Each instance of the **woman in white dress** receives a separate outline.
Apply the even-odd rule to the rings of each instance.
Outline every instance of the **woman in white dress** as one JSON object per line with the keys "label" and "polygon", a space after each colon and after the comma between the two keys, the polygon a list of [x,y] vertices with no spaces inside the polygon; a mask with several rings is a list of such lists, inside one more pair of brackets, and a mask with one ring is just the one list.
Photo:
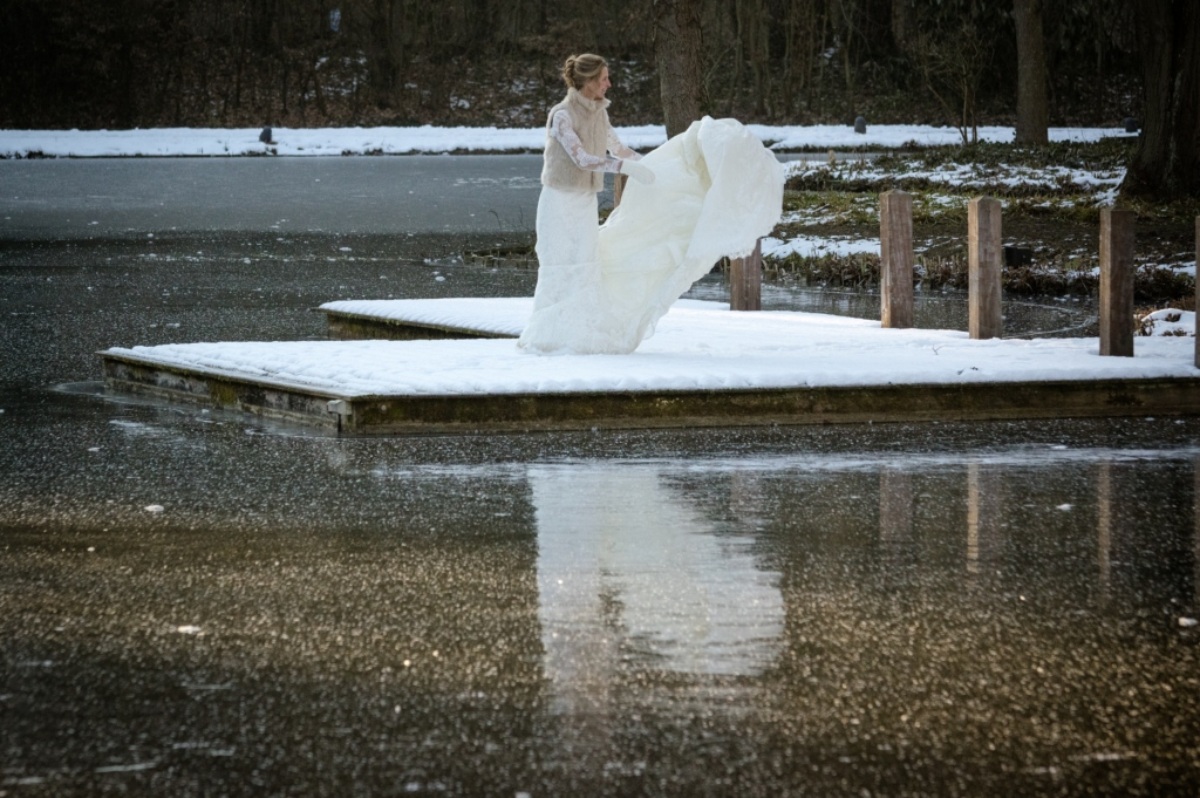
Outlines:
{"label": "woman in white dress", "polygon": [[[598,277],[598,194],[604,189],[604,173],[624,174],[643,182],[654,182],[653,172],[637,163],[641,156],[620,142],[609,120],[606,94],[611,85],[607,62],[595,53],[569,56],[561,69],[568,95],[548,113],[541,192],[536,217],[536,252],[539,264],[538,280],[534,298],[535,314],[557,307],[590,287]],[[546,352],[571,348],[558,330],[540,329],[535,323],[520,338],[519,347]]]}
{"label": "woman in white dress", "polygon": [[[633,352],[682,293],[711,270],[720,258],[746,256],[774,228],[782,211],[783,169],[776,159],[740,122],[705,117],[643,158],[620,142],[608,120],[609,69],[602,58],[590,54],[568,58],[562,71],[569,93],[549,114],[536,231],[539,268],[533,312],[517,343],[524,351],[547,354],[624,354]],[[626,186],[619,206],[599,228],[597,194],[603,187],[604,173],[627,174],[635,181]]]}

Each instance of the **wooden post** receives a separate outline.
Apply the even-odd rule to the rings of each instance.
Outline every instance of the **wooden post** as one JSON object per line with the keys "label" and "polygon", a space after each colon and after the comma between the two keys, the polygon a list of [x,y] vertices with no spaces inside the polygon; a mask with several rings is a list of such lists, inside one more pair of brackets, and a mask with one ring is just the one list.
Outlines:
{"label": "wooden post", "polygon": [[881,252],[881,326],[885,328],[909,328],[914,325],[913,302],[913,277],[912,198],[907,192],[892,190],[880,194]]}
{"label": "wooden post", "polygon": [[624,189],[628,180],[628,175],[619,173],[613,175],[613,208],[619,207],[623,195]]}
{"label": "wooden post", "polygon": [[969,327],[970,339],[983,339],[1001,337],[1003,330],[1001,307],[1002,263],[1001,205],[998,200],[987,197],[979,197],[970,201],[968,207]]}
{"label": "wooden post", "polygon": [[1100,250],[1100,304],[1099,313],[1100,355],[1105,356],[1134,356],[1134,315],[1133,306],[1134,250],[1134,211],[1106,208],[1101,211]]}
{"label": "wooden post", "polygon": [[[1200,322],[1196,326],[1195,366],[1200,370]],[[1196,296],[1195,309],[1197,314],[1196,318],[1200,318],[1200,269],[1198,269],[1196,283]],[[1196,248],[1197,264],[1200,264],[1200,215],[1196,219]],[[1198,575],[1200,575],[1200,561],[1197,563]],[[1200,585],[1197,585],[1197,591],[1200,592]],[[1200,552],[1200,544],[1198,544],[1198,552]],[[1200,536],[1200,529],[1198,529],[1198,536]]]}
{"label": "wooden post", "polygon": [[759,238],[752,253],[742,258],[731,258],[729,262],[729,276],[731,287],[731,310],[746,311],[761,311],[762,267],[761,240]]}

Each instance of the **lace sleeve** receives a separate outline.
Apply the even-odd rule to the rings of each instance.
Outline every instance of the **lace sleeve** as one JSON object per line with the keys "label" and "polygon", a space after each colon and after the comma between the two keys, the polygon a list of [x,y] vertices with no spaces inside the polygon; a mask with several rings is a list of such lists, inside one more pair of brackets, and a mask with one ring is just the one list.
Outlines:
{"label": "lace sleeve", "polygon": [[607,150],[619,158],[627,160],[640,160],[642,155],[628,147],[621,142],[613,128],[609,127],[607,138]]}
{"label": "lace sleeve", "polygon": [[586,171],[607,172],[619,172],[620,160],[607,156],[597,156],[587,152],[572,125],[569,114],[564,110],[560,110],[553,117],[550,128],[550,135],[563,146],[571,160],[581,169]]}

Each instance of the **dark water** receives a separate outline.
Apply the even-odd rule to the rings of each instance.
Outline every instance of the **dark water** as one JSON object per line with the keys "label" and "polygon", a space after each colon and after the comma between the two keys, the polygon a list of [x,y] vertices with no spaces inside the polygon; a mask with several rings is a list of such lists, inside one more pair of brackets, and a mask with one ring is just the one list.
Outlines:
{"label": "dark water", "polygon": [[[1008,298],[1002,304],[1003,336],[1008,337],[1035,338],[1040,337],[1076,337],[1096,335],[1098,317],[1094,301],[1086,297]],[[766,284],[761,292],[763,310],[791,310],[877,320],[881,317],[880,296],[874,292]],[[967,292],[952,290],[930,292],[917,290],[914,295],[913,317],[916,328],[968,330],[969,316]],[[729,286],[722,276],[714,275],[699,282],[688,294],[692,298],[729,302]]]}
{"label": "dark water", "polygon": [[457,240],[427,239],[417,246],[366,237],[226,236],[0,247],[0,712],[0,795],[80,795],[1195,795],[1200,787],[1195,741],[1200,738],[1200,418],[442,436],[337,440],[222,412],[97,397],[100,348],[174,341],[322,337],[323,317],[310,309],[329,299],[528,293],[533,273],[456,265]]}

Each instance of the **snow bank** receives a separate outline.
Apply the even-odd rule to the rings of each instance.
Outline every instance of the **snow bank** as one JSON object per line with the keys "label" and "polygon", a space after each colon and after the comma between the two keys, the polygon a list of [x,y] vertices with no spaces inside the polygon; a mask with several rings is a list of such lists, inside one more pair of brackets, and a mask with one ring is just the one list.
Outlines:
{"label": "snow bank", "polygon": [[[98,157],[243,156],[247,155],[320,156],[470,152],[541,152],[545,133],[539,128],[456,127],[273,128],[271,145],[259,141],[261,128],[177,128],[85,131],[77,130],[0,130],[0,157]],[[913,143],[922,146],[959,143],[962,139],[955,128],[908,125],[869,125],[866,135],[854,133],[851,127],[830,125],[796,126],[749,125],[749,130],[775,150],[871,148],[890,149]],[[656,125],[617,127],[623,142],[642,151],[665,143],[665,128]],[[1128,136],[1122,128],[1052,128],[1049,137],[1055,141],[1093,141],[1110,136]],[[978,132],[982,141],[1011,142],[1015,133],[1012,127],[985,127]]]}

